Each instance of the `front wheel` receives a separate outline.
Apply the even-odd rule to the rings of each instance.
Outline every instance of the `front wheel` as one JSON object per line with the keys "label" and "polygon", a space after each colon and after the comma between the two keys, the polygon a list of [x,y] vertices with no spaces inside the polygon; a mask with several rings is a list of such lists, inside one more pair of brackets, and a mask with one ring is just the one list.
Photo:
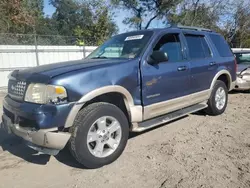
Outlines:
{"label": "front wheel", "polygon": [[219,80],[217,80],[212,91],[210,98],[208,101],[208,106],[206,110],[205,110],[207,114],[217,116],[215,115],[219,115],[223,113],[224,113],[225,110],[227,106],[228,98],[228,90],[224,82]]}
{"label": "front wheel", "polygon": [[108,103],[93,103],[86,107],[81,110],[77,116],[71,131],[72,132],[72,136],[70,140],[70,148],[71,152],[78,162],[88,168],[98,168],[113,162],[121,155],[126,145],[128,139],[129,129],[128,121],[126,117],[122,111],[116,106]]}

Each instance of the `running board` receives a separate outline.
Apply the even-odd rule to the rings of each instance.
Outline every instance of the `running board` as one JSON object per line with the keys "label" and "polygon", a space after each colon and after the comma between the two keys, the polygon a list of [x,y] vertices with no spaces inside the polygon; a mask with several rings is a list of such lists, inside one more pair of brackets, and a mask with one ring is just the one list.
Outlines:
{"label": "running board", "polygon": [[132,131],[135,132],[141,132],[146,130],[160,125],[177,119],[181,117],[185,116],[191,113],[196,112],[200,110],[205,109],[207,106],[207,104],[195,104],[197,105],[192,105],[192,106],[181,109],[167,114],[162,116],[158,117],[148,120],[138,123],[138,126],[134,127]]}

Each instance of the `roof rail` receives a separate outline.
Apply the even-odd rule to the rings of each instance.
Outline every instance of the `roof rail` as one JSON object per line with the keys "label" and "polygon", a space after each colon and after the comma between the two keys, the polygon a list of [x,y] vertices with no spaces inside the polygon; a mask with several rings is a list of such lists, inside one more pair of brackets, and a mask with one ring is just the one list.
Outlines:
{"label": "roof rail", "polygon": [[197,27],[189,26],[185,26],[177,24],[178,25],[174,25],[176,24],[169,26],[173,28],[186,29],[199,31],[203,31],[212,32],[212,30],[205,28]]}

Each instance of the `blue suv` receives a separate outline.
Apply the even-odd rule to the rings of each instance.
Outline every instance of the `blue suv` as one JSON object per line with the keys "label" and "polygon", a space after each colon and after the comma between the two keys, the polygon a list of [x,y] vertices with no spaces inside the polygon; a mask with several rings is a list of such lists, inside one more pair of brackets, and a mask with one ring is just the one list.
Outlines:
{"label": "blue suv", "polygon": [[230,48],[222,36],[208,29],[178,26],[173,26],[169,28],[137,31],[121,34],[113,37],[98,48],[85,59],[41,66],[23,70],[16,70],[9,75],[8,93],[3,102],[3,125],[11,132],[27,141],[28,146],[40,152],[55,155],[68,144],[71,152],[78,162],[88,168],[97,168],[112,162],[120,156],[126,145],[130,131],[140,132],[200,110],[204,110],[210,115],[220,115],[226,110],[228,98],[228,92],[234,88],[236,77],[236,68],[234,56]]}

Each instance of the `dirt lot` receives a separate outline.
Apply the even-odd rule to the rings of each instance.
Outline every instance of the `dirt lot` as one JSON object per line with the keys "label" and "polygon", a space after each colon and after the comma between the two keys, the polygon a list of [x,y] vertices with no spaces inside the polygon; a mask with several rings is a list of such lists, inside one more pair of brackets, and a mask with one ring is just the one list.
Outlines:
{"label": "dirt lot", "polygon": [[[72,159],[67,150],[63,151],[56,157],[52,157],[45,155],[36,155],[36,152],[26,147],[20,139],[1,130],[0,135],[0,188],[7,188],[11,187],[20,188],[48,188],[52,187],[69,188],[69,187],[76,188],[84,187],[89,188],[101,187],[128,188],[133,187],[137,188],[141,187],[152,188],[174,188],[217,187],[219,188],[230,187],[234,188],[239,187],[250,188],[250,93],[234,93],[229,95],[229,105],[225,114],[217,117],[204,116],[203,114],[194,114],[174,122],[142,134],[132,135],[124,153],[117,161],[110,165],[97,170],[88,170],[80,168],[78,164]],[[2,97],[0,93],[0,108],[3,95]]]}

